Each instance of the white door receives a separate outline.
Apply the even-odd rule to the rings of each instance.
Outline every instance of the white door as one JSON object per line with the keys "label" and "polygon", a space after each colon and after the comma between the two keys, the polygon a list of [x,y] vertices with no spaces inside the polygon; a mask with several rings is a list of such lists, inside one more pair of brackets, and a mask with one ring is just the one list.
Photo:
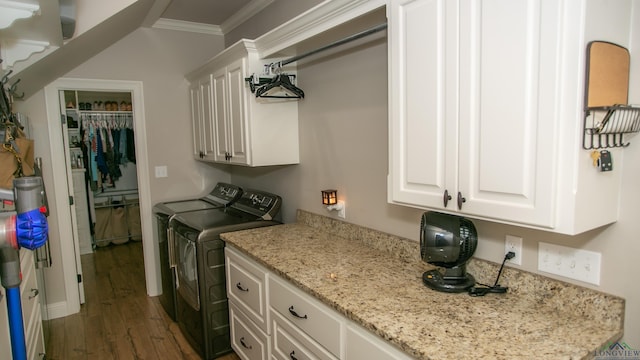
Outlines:
{"label": "white door", "polygon": [[226,161],[229,153],[229,146],[227,138],[228,127],[227,122],[227,82],[226,69],[217,70],[212,76],[212,97],[213,105],[212,114],[213,116],[212,121],[214,125],[215,137],[214,144],[215,148],[214,155],[215,161]]}
{"label": "white door", "polygon": [[73,246],[74,250],[75,266],[78,282],[79,298],[81,304],[85,303],[85,299],[84,286],[82,274],[82,267],[80,255],[80,250],[77,219],[75,203],[74,196],[72,169],[70,162],[71,158],[69,147],[69,143],[66,108],[64,91],[59,91],[60,116],[62,129],[63,149],[65,156],[66,170],[67,174],[66,181],[67,183],[68,197],[70,204],[69,209],[71,218],[72,226]]}
{"label": "white door", "polygon": [[196,83],[191,85],[189,89],[190,93],[192,127],[193,147],[193,156],[197,159],[202,159],[204,156],[204,141],[203,136],[204,134],[202,120],[202,109],[201,111],[202,96],[201,89],[198,83]]}
{"label": "white door", "polygon": [[457,189],[457,108],[458,56],[457,35],[458,31],[457,14],[458,1],[440,0],[405,0],[394,2],[390,5],[389,54],[390,63],[389,88],[391,126],[390,131],[390,156],[389,201],[422,207],[455,209],[454,201],[449,201],[445,207],[445,194],[449,194],[454,200]]}
{"label": "white door", "polygon": [[554,159],[554,123],[560,122],[555,81],[561,61],[557,34],[562,33],[561,25],[562,3],[554,0],[462,0],[460,10],[460,57],[459,190],[466,199],[461,212],[492,218],[545,226],[553,225],[554,213],[553,209]]}
{"label": "white door", "polygon": [[227,68],[228,80],[228,122],[229,132],[228,136],[229,142],[230,162],[234,163],[247,164],[249,161],[248,157],[247,138],[248,134],[247,123],[247,112],[245,94],[245,57],[230,64]]}
{"label": "white door", "polygon": [[215,142],[216,138],[215,127],[213,102],[212,75],[208,75],[200,80],[201,104],[201,114],[202,118],[201,122],[203,127],[203,148],[205,155],[205,159],[210,160],[214,160],[215,156]]}

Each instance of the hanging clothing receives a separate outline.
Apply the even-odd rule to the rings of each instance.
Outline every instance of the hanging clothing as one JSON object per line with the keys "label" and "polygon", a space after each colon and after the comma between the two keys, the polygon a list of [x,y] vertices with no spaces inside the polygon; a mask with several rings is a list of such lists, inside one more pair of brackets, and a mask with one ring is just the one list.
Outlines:
{"label": "hanging clothing", "polygon": [[135,142],[133,129],[126,128],[127,148],[127,156],[128,160],[134,163],[136,163],[135,149]]}
{"label": "hanging clothing", "polygon": [[92,189],[115,186],[115,181],[122,177],[121,164],[125,164],[129,161],[135,162],[135,150],[131,116],[123,116],[119,114],[81,114],[83,133],[83,141],[86,145],[86,156],[88,175],[91,180]]}

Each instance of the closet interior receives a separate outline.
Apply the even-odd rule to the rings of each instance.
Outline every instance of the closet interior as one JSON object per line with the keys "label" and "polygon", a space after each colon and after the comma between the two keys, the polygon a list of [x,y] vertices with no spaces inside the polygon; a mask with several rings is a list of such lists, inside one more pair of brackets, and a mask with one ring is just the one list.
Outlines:
{"label": "closet interior", "polygon": [[97,247],[142,240],[141,231],[134,135],[131,93],[123,92],[64,90],[64,98],[66,134],[68,151],[68,160],[71,168],[75,202],[80,255],[91,253]]}

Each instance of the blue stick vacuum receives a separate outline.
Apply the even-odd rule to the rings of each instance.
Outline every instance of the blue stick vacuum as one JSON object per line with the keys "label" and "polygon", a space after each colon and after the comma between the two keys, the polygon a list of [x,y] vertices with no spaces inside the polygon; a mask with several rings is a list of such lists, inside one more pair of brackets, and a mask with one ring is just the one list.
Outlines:
{"label": "blue stick vacuum", "polygon": [[43,206],[44,202],[44,189],[41,177],[23,177],[13,180],[14,190],[0,189],[0,198],[14,201],[16,211],[0,213],[0,281],[6,292],[8,316],[13,360],[26,360],[27,356],[20,293],[21,275],[19,250],[23,247],[33,251],[47,242],[48,226],[45,214],[46,210]]}

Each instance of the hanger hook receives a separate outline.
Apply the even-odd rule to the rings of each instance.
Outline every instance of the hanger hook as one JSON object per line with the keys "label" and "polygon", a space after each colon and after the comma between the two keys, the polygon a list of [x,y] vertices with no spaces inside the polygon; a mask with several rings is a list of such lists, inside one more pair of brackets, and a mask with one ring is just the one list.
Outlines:
{"label": "hanger hook", "polygon": [[9,70],[2,78],[0,82],[1,82],[2,86],[4,86],[8,81],[8,79],[10,75],[13,71],[14,70]]}
{"label": "hanger hook", "polygon": [[17,85],[21,80],[22,79],[18,79],[10,86],[9,91],[13,98],[20,99],[24,98],[24,92],[23,92],[20,94],[17,93]]}

